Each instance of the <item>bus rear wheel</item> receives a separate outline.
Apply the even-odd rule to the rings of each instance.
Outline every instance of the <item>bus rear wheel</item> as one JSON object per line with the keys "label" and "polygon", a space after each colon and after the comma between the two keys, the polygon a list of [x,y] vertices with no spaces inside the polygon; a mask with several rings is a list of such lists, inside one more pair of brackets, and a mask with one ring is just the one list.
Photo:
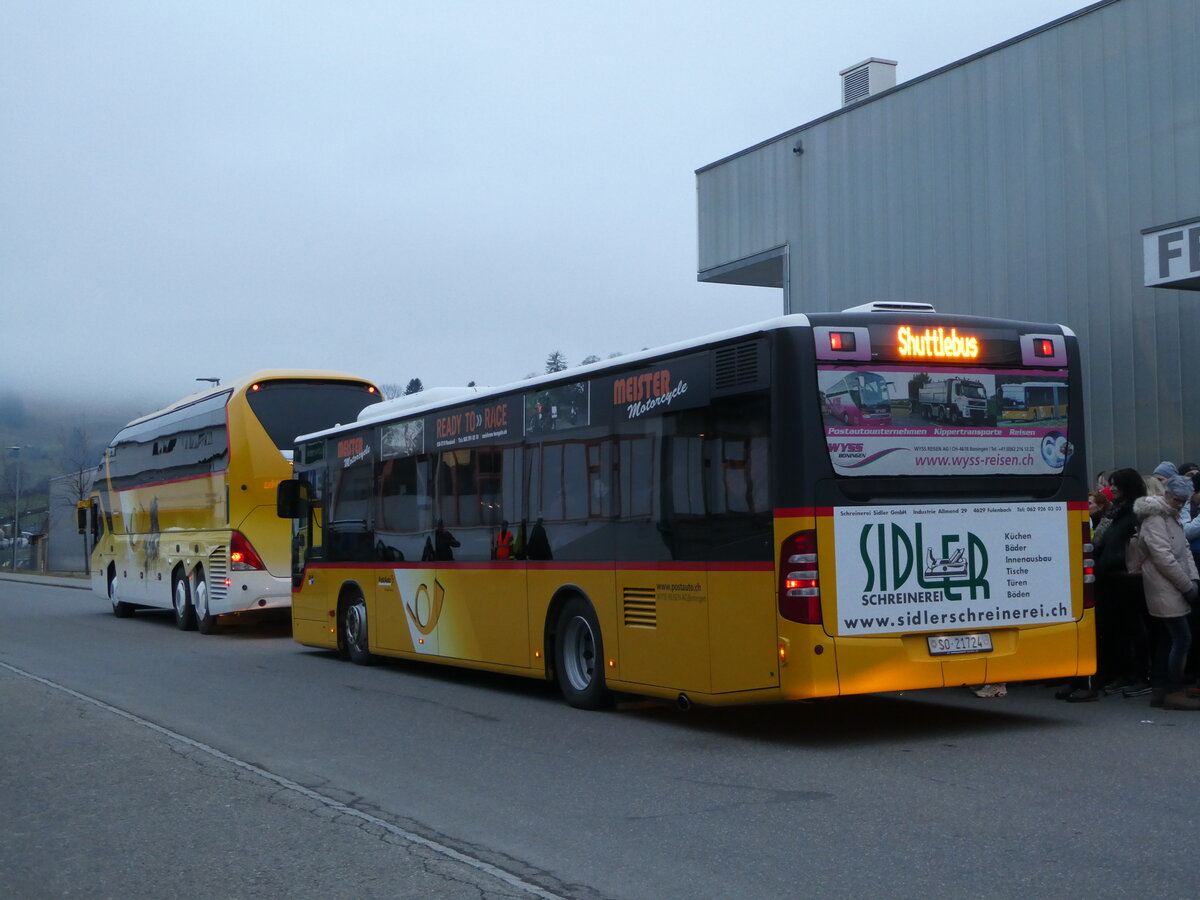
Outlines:
{"label": "bus rear wheel", "polygon": [[211,613],[206,580],[202,569],[197,569],[194,584],[194,614],[197,630],[202,634],[208,635],[215,634],[218,630],[217,617]]}
{"label": "bus rear wheel", "polygon": [[347,657],[357,665],[373,665],[376,659],[369,649],[367,608],[364,597],[359,593],[348,598],[341,615],[341,629],[342,641]]}
{"label": "bus rear wheel", "polygon": [[119,581],[114,571],[110,573],[108,581],[108,593],[112,607],[113,615],[119,618],[127,618],[132,616],[134,609],[133,605],[119,600]]}
{"label": "bus rear wheel", "polygon": [[177,627],[181,630],[186,631],[194,630],[196,626],[196,618],[195,609],[192,602],[189,579],[181,569],[175,573],[173,589],[173,605]]}
{"label": "bus rear wheel", "polygon": [[567,601],[560,613],[555,631],[556,642],[557,679],[562,696],[571,706],[582,709],[600,709],[611,705],[612,696],[605,683],[603,668],[603,644],[598,620],[590,604],[581,597],[576,596]]}

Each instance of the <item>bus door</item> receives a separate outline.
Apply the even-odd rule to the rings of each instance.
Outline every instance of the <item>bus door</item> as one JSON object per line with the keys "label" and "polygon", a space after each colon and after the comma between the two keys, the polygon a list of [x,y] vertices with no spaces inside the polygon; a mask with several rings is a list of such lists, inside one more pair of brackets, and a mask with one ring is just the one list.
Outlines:
{"label": "bus door", "polygon": [[314,564],[324,559],[324,527],[325,511],[319,490],[309,479],[314,473],[303,473],[298,478],[281,481],[277,489],[277,516],[292,519],[291,554],[292,615],[293,633],[296,640],[308,644],[329,644],[335,639],[334,624],[328,615],[329,601],[326,595],[332,582],[328,571]]}
{"label": "bus door", "polygon": [[[434,574],[419,612],[436,626],[437,653],[443,657],[525,668],[530,665],[530,628],[516,626],[528,621],[527,563],[516,558],[516,541],[521,525],[517,518],[523,450],[517,446],[487,446],[459,448],[438,453],[433,479],[436,487],[436,508],[440,516],[433,528]],[[526,545],[537,522],[526,530]]]}

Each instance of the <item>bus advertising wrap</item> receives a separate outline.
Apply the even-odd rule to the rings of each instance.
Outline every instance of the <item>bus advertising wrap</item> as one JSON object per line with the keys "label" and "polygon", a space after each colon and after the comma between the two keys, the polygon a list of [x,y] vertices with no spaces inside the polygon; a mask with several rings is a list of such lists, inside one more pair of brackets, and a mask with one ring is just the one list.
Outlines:
{"label": "bus advertising wrap", "polygon": [[673,359],[669,362],[606,379],[595,379],[599,399],[611,400],[612,415],[616,422],[626,422],[685,409],[702,407],[711,400],[708,357],[702,355],[693,355]]}
{"label": "bus advertising wrap", "polygon": [[1067,507],[1065,503],[986,504],[844,507],[834,509],[834,535],[836,548],[837,633],[842,636],[999,628],[1072,621]]}
{"label": "bus advertising wrap", "polygon": [[869,366],[825,365],[818,369],[824,427],[830,459],[837,474],[845,476],[996,474],[1060,474],[1073,449],[1068,437],[1068,387],[1066,370],[1025,370],[935,369],[883,365]]}

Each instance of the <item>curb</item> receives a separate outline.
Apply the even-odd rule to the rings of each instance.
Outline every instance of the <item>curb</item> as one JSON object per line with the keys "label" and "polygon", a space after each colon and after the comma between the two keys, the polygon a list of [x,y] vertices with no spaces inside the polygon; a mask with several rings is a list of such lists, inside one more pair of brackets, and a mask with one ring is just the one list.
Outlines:
{"label": "curb", "polygon": [[0,581],[9,581],[50,586],[63,587],[87,590],[91,590],[90,580],[87,576],[68,577],[32,574],[28,575],[5,573],[0,573]]}

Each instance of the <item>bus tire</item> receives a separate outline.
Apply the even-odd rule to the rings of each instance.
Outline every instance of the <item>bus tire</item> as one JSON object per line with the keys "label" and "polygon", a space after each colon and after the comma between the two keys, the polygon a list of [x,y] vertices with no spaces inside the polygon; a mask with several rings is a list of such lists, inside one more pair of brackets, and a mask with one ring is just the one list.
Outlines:
{"label": "bus tire", "polygon": [[365,600],[362,594],[358,592],[349,596],[343,606],[340,615],[340,627],[341,639],[347,658],[356,665],[373,665],[377,660],[369,650],[368,616]]}
{"label": "bus tire", "polygon": [[196,616],[191,597],[190,582],[183,570],[179,569],[174,573],[173,582],[173,603],[176,625],[180,630],[188,631],[196,629]]}
{"label": "bus tire", "polygon": [[198,568],[195,573],[193,591],[194,615],[197,629],[201,634],[208,635],[216,634],[219,629],[216,616],[212,614],[210,607],[206,580],[203,570]]}
{"label": "bus tire", "polygon": [[564,699],[575,708],[595,710],[607,707],[612,704],[612,694],[606,687],[603,666],[603,642],[597,617],[591,605],[583,597],[576,596],[569,599],[560,612],[555,631],[557,682]]}
{"label": "bus tire", "polygon": [[110,572],[108,580],[108,593],[112,607],[113,614],[118,618],[128,618],[132,616],[134,609],[133,605],[119,600],[119,581],[114,570]]}

